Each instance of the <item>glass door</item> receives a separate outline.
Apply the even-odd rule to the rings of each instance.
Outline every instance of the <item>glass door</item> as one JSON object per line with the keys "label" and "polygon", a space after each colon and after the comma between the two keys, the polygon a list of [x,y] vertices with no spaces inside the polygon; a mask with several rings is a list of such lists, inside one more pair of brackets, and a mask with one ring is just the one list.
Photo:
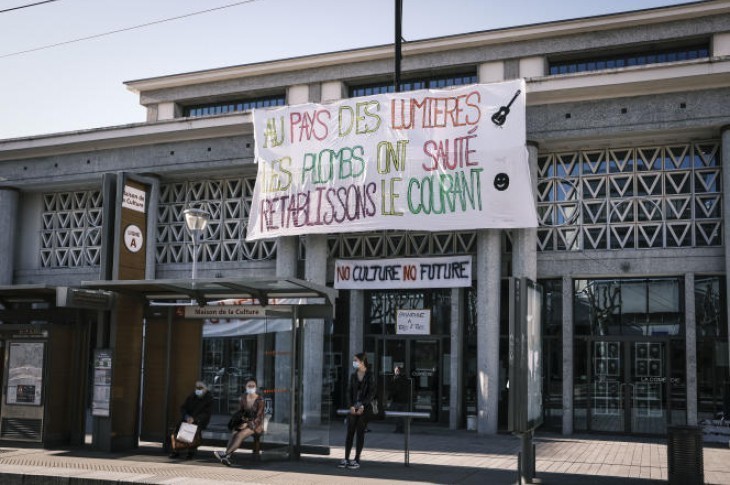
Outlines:
{"label": "glass door", "polygon": [[622,343],[618,341],[594,341],[589,343],[591,347],[589,354],[590,358],[591,381],[590,392],[591,420],[590,425],[591,431],[618,432],[624,432],[626,427],[624,394],[626,385],[622,347]]}
{"label": "glass door", "polygon": [[[405,408],[418,412],[428,412],[431,416],[430,422],[438,422],[443,418],[448,419],[448,412],[440,412],[443,407],[449,408],[448,395],[444,395],[443,373],[448,372],[448,368],[442,368],[442,341],[438,338],[421,339],[397,338],[386,338],[378,341],[378,391],[384,402],[395,398],[397,393]],[[407,396],[402,396],[403,392],[394,392],[398,384],[395,380],[395,367],[400,367],[401,376],[407,380],[410,391]]]}
{"label": "glass door", "polygon": [[631,431],[644,434],[665,434],[668,413],[667,408],[668,363],[665,342],[630,342],[630,349],[631,360],[630,365],[629,384],[631,392],[630,412],[631,420]]}
{"label": "glass door", "polygon": [[589,343],[591,381],[590,390],[591,431],[622,433],[657,434],[665,434],[669,412],[667,399],[670,373],[666,342],[661,340],[634,340],[630,341],[608,340],[596,340]]}
{"label": "glass door", "polygon": [[431,412],[431,422],[438,422],[441,398],[440,393],[440,340],[431,340],[419,339],[411,341],[410,374],[413,384],[413,407],[415,412]]}

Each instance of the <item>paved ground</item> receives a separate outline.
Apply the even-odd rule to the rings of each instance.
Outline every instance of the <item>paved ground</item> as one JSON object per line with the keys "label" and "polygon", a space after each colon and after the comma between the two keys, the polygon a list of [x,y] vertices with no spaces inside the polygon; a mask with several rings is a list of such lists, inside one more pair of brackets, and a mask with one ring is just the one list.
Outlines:
{"label": "paved ground", "polygon": [[[268,484],[352,484],[365,483],[506,484],[515,482],[518,440],[508,435],[480,438],[470,432],[427,428],[415,429],[411,438],[411,467],[403,466],[403,436],[391,433],[390,425],[376,423],[367,437],[360,470],[339,470],[336,466],[343,454],[344,425],[332,425],[332,456],[305,456],[298,462],[253,461],[249,451],[237,452],[231,469],[220,465],[212,456],[212,448],[202,448],[194,461],[175,461],[167,459],[160,447],[148,443],[132,453],[99,453],[83,449],[55,451],[27,448],[0,448],[0,483],[9,485],[42,483],[95,484],[122,482],[180,484],[191,483],[200,484],[237,482]],[[667,479],[666,447],[662,440],[630,439],[610,437],[582,436],[563,437],[558,435],[539,434],[536,439],[538,476],[544,484],[640,484],[659,483]],[[705,482],[715,484],[730,484],[730,451],[727,447],[707,446],[704,450]]]}

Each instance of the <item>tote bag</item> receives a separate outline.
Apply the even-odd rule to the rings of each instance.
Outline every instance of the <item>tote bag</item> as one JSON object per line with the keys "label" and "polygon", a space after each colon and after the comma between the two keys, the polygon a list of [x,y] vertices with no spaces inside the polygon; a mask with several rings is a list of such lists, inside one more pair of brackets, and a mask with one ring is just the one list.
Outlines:
{"label": "tote bag", "polygon": [[195,437],[198,427],[198,426],[193,424],[187,423],[181,423],[178,433],[176,437],[177,440],[186,443],[192,443]]}

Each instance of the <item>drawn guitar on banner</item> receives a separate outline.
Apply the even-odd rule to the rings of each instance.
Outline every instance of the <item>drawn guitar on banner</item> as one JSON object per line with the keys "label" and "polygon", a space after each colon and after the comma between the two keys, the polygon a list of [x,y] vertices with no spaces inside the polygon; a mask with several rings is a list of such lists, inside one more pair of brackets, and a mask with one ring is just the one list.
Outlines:
{"label": "drawn guitar on banner", "polygon": [[499,127],[503,126],[506,120],[507,116],[510,112],[510,108],[521,92],[522,91],[518,89],[510,101],[506,106],[501,106],[498,111],[493,114],[491,118],[492,122]]}

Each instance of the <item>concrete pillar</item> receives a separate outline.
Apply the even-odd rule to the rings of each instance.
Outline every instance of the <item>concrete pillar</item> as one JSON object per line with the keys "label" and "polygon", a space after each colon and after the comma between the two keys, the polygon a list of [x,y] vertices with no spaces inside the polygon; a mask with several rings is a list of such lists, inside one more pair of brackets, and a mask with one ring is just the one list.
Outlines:
{"label": "concrete pillar", "polygon": [[157,116],[157,120],[168,120],[176,118],[177,113],[178,111],[175,102],[165,102],[163,103],[159,103],[158,108]]}
{"label": "concrete pillar", "polygon": [[450,361],[450,397],[450,408],[449,423],[450,429],[455,430],[459,428],[462,422],[463,412],[463,389],[462,382],[463,370],[462,366],[463,360],[463,344],[464,336],[463,332],[464,324],[464,290],[461,288],[454,288],[451,292]]}
{"label": "concrete pillar", "polygon": [[294,85],[288,87],[287,94],[287,104],[292,105],[305,103],[309,102],[309,85]]}
{"label": "concrete pillar", "polygon": [[348,359],[358,353],[364,352],[364,344],[365,296],[364,290],[350,290],[349,341],[349,355],[343,357],[345,363],[349,363]]}
{"label": "concrete pillar", "polygon": [[538,77],[545,75],[546,58],[542,56],[535,56],[533,57],[528,57],[519,59],[519,77],[524,78]]}
{"label": "concrete pillar", "polygon": [[563,276],[562,281],[562,308],[563,312],[562,323],[562,376],[563,380],[562,387],[562,400],[563,408],[562,431],[563,435],[571,435],[573,431],[574,376],[574,319],[573,304],[574,290],[573,281],[570,276]]}
{"label": "concrete pillar", "polygon": [[480,83],[489,83],[503,81],[504,79],[504,61],[495,61],[493,62],[484,63],[478,66],[478,78]]}
{"label": "concrete pillar", "polygon": [[152,104],[146,106],[146,122],[150,123],[155,122],[158,120],[158,104]]}
{"label": "concrete pillar", "polygon": [[[320,319],[308,319],[305,324],[304,333],[304,391],[303,422],[308,425],[315,425],[320,423],[322,404],[322,388],[323,380],[322,371],[324,359],[323,351],[324,341],[324,321]],[[308,234],[306,240],[305,280],[324,285],[326,284],[328,250],[327,245],[327,235],[317,234]]]}
{"label": "concrete pillar", "polygon": [[341,99],[344,97],[344,92],[345,86],[343,82],[339,81],[332,81],[330,82],[325,82],[321,84],[321,102],[324,103]]}
{"label": "concrete pillar", "polygon": [[[730,254],[730,243],[727,242],[730,240],[730,192],[727,188],[730,184],[724,183],[723,204],[723,231],[724,239],[725,261],[726,293],[725,297],[726,307],[726,315],[730,315],[730,283]],[[722,150],[722,168],[725,179],[727,182],[730,172],[730,125],[726,125],[721,128]],[[730,318],[727,318],[727,324],[730,331]]]}
{"label": "concrete pillar", "polygon": [[14,189],[0,189],[0,229],[0,256],[0,285],[9,285],[13,283],[14,262],[16,258],[14,253],[15,249],[15,241],[17,232],[17,220],[19,193]]}
{"label": "concrete pillar", "polygon": [[[299,239],[295,237],[280,237],[277,241],[277,252],[276,271],[277,277],[285,278],[290,277],[297,277],[297,256]],[[309,86],[304,84],[289,86],[287,90],[287,104],[292,105],[305,103],[309,102]],[[277,356],[286,355],[291,351],[291,333],[277,333],[275,345],[277,352]],[[277,415],[290,417],[290,393],[284,399],[282,392],[282,397],[276,395],[274,419],[278,422]],[[289,388],[291,368],[287,369],[285,365],[276,365],[276,388]],[[285,364],[284,360],[279,361],[280,357],[277,357],[277,364]],[[291,367],[295,364],[290,362]]]}
{"label": "concrete pillar", "polygon": [[722,32],[713,34],[712,41],[712,57],[719,57],[726,56],[730,55],[730,32]]}
{"label": "concrete pillar", "polygon": [[[526,277],[536,281],[537,277],[537,228],[513,229],[512,273],[516,277]],[[536,205],[537,177],[537,165],[538,149],[536,143],[528,142],[527,146],[529,157],[530,174],[533,192],[531,202]]]}
{"label": "concrete pillar", "polygon": [[686,273],[684,280],[685,317],[686,373],[687,425],[696,425],[698,417],[697,398],[698,393],[697,382],[697,352],[695,298],[694,290],[695,284],[694,273]]}
{"label": "concrete pillar", "polygon": [[[273,388],[278,389],[288,389],[291,383],[291,367],[292,363],[289,356],[291,349],[291,332],[277,332],[275,336],[275,348],[276,354]],[[298,237],[279,237],[277,241],[276,266],[276,277],[281,278],[297,278],[297,265]],[[276,393],[274,400],[274,410],[273,421],[278,422],[288,421],[290,410],[290,393]],[[260,346],[257,353],[263,355],[265,347]],[[259,382],[263,386],[271,387],[272,383]],[[285,365],[288,361],[289,367]]]}
{"label": "concrete pillar", "polygon": [[499,230],[478,230],[476,273],[477,272],[477,367],[477,430],[479,434],[496,434],[498,426],[499,370],[500,305],[501,249],[501,235]]}
{"label": "concrete pillar", "polygon": [[[500,291],[501,265],[501,232],[497,230],[480,230],[478,234],[476,270],[477,276],[477,430],[478,434],[496,434],[498,426],[499,376]],[[505,80],[505,68],[503,60],[479,64],[478,77],[480,83],[498,82]]]}
{"label": "concrete pillar", "polygon": [[279,237],[277,241],[276,266],[276,276],[279,278],[297,278],[297,253],[298,237],[295,236]]}

